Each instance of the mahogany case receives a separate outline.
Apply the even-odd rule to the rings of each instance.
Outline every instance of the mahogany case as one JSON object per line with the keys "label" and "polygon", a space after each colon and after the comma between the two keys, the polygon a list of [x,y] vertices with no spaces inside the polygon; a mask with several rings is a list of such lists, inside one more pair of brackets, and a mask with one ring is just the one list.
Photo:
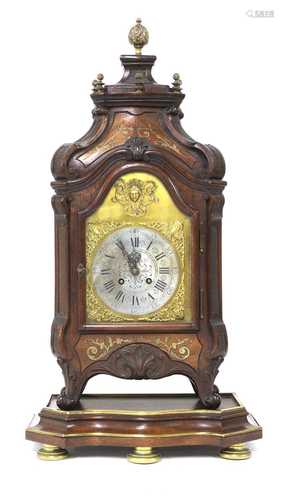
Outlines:
{"label": "mahogany case", "polygon": [[[55,292],[55,315],[52,327],[51,346],[63,373],[66,384],[56,402],[62,410],[75,409],[89,377],[102,373],[130,379],[155,379],[181,373],[188,377],[203,406],[207,408],[217,408],[221,399],[214,381],[227,350],[227,337],[222,315],[221,257],[221,227],[225,165],[221,153],[213,146],[201,144],[186,134],[181,125],[183,114],[180,108],[184,95],[181,90],[181,82],[176,76],[172,86],[157,84],[151,75],[156,56],[138,55],[120,56],[125,73],[117,85],[104,85],[101,74],[94,84],[93,99],[95,106],[93,113],[94,121],[89,131],[79,141],[59,147],[52,160],[53,188],[56,194],[52,197],[55,219],[55,251],[56,269]],[[90,325],[86,320],[86,270],[85,229],[86,217],[100,207],[112,187],[121,176],[133,172],[146,172],[156,177],[162,183],[181,212],[191,217],[193,245],[192,256],[192,278],[193,282],[192,305],[193,315],[191,321],[138,322],[100,322]],[[87,346],[90,342],[96,345],[97,356],[87,357]],[[190,355],[184,357],[180,347],[190,348]]]}

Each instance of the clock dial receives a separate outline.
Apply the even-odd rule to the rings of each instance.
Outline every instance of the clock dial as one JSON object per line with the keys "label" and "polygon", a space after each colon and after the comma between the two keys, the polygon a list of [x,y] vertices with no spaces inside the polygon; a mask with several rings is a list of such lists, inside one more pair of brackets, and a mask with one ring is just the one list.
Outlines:
{"label": "clock dial", "polygon": [[170,242],[156,231],[145,227],[125,227],[114,232],[103,241],[95,254],[92,267],[93,285],[98,296],[108,307],[117,312],[129,315],[138,316],[154,312],[159,309],[171,299],[175,292],[179,282],[180,272],[177,254]]}

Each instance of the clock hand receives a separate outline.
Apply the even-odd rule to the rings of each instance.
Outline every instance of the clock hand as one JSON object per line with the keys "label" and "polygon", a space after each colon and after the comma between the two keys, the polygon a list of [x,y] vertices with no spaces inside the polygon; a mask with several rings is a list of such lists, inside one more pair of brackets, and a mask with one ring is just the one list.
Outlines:
{"label": "clock hand", "polygon": [[140,262],[141,258],[141,254],[135,251],[132,251],[128,256],[128,258],[129,268],[133,276],[135,276],[139,275],[140,271],[138,266],[138,262]]}
{"label": "clock hand", "polygon": [[141,254],[135,251],[132,251],[130,255],[129,253],[129,256],[134,263],[134,264],[138,264],[136,263],[140,262],[141,258]]}
{"label": "clock hand", "polygon": [[137,257],[137,253],[133,253],[129,255],[129,260],[128,260],[130,272],[131,272],[133,276],[135,276],[139,275],[140,271],[137,265],[140,260],[141,257],[138,253],[139,257],[138,259]]}
{"label": "clock hand", "polygon": [[130,271],[133,276],[137,276],[140,272],[138,266],[137,268],[137,263],[141,260],[141,256],[138,252],[134,251],[130,253],[127,252],[123,243],[120,239],[116,243],[116,244],[120,249],[125,258],[127,259],[129,268]]}
{"label": "clock hand", "polygon": [[128,252],[127,252],[123,243],[121,240],[117,240],[116,243],[116,244],[118,247],[122,252],[122,253],[127,259],[128,261],[129,256]]}

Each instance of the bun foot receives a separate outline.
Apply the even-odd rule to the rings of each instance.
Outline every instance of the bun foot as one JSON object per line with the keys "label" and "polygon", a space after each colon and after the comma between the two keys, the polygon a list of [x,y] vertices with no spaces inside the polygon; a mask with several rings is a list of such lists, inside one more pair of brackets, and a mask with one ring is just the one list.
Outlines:
{"label": "bun foot", "polygon": [[153,452],[152,448],[150,447],[135,447],[132,453],[128,454],[127,457],[128,461],[132,463],[139,464],[150,464],[159,462],[161,458],[160,454]]}
{"label": "bun foot", "polygon": [[251,454],[250,450],[246,445],[242,443],[243,444],[238,444],[232,445],[229,447],[221,450],[219,454],[221,458],[232,460],[244,460],[250,458]]}
{"label": "bun foot", "polygon": [[44,444],[38,451],[37,453],[38,457],[42,460],[48,461],[52,461],[61,460],[67,458],[69,455],[67,450],[55,446]]}

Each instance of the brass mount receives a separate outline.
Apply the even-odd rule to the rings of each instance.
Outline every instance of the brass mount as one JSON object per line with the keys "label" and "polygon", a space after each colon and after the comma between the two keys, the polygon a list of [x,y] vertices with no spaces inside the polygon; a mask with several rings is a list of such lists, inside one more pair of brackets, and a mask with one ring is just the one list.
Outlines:
{"label": "brass mount", "polygon": [[221,450],[220,453],[220,457],[231,460],[244,460],[250,458],[251,454],[251,452],[249,448],[243,443],[239,444],[235,444],[229,447]]}
{"label": "brass mount", "polygon": [[68,451],[62,448],[55,446],[45,444],[38,450],[37,454],[38,456],[41,460],[50,461],[55,461],[64,459],[68,457],[69,456]]}
{"label": "brass mount", "polygon": [[151,464],[159,462],[161,458],[160,454],[156,453],[155,453],[151,447],[140,447],[140,446],[134,448],[133,452],[127,455],[127,458],[129,462],[137,464]]}
{"label": "brass mount", "polygon": [[143,47],[148,43],[149,39],[149,35],[148,31],[142,24],[142,20],[139,18],[137,18],[136,23],[136,25],[131,28],[129,32],[128,39],[130,43],[130,44],[134,46],[136,55],[141,55]]}

